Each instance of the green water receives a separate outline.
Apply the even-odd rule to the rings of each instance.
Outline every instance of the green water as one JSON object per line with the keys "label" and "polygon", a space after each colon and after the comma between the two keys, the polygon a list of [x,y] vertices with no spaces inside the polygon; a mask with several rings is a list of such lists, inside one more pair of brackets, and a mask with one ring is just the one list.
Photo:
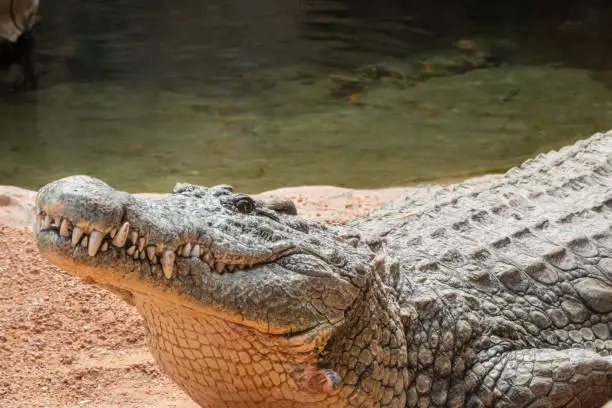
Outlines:
{"label": "green water", "polygon": [[[304,54],[304,40],[298,36],[279,41],[280,32],[264,33],[254,39],[243,32],[237,46],[227,39],[232,27],[246,29],[241,20],[221,11],[204,42],[175,29],[156,36],[138,26],[166,21],[171,15],[160,2],[150,10],[115,2],[104,7],[112,18],[114,7],[131,12],[121,16],[131,22],[114,30],[111,23],[94,32],[52,30],[73,18],[82,29],[84,22],[71,14],[56,15],[51,11],[36,35],[50,34],[38,51],[42,63],[41,88],[35,92],[0,96],[0,183],[36,188],[54,179],[73,174],[90,174],[128,191],[167,192],[177,181],[207,185],[232,184],[242,191],[257,192],[285,186],[323,184],[360,188],[376,188],[501,171],[541,152],[549,151],[612,126],[612,89],[607,86],[607,70],[599,66],[578,63],[558,63],[557,49],[540,44],[533,48],[518,50],[521,57],[495,66],[487,63],[461,74],[448,71],[448,62],[464,58],[479,60],[479,50],[463,49],[453,41],[472,37],[454,33],[421,50],[390,55],[365,52],[342,58],[343,64],[325,64]],[[392,72],[380,78],[365,75],[358,69],[371,64]],[[361,81],[356,88],[338,89],[337,76]],[[194,27],[198,26],[186,9],[172,17]],[[246,27],[261,31],[266,15],[256,23],[249,21]],[[249,39],[255,43],[247,54],[240,53]],[[292,19],[280,18],[291,32]],[[271,46],[275,52],[252,52]],[[215,38],[228,43],[218,48]],[[586,54],[592,57],[601,50],[595,49]],[[532,50],[548,50],[548,56]],[[224,2],[220,10],[230,10]]]}

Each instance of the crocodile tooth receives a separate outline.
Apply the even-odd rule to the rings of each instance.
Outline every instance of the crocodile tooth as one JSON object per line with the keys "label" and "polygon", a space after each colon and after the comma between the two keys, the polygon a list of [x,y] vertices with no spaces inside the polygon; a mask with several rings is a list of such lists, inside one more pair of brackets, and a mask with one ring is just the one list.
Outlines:
{"label": "crocodile tooth", "polygon": [[111,239],[115,237],[118,231],[118,229],[117,228],[113,228],[109,233]]}
{"label": "crocodile tooth", "polygon": [[140,237],[138,241],[138,247],[139,251],[143,251],[145,247],[146,243],[146,239],[144,237]]}
{"label": "crocodile tooth", "polygon": [[133,259],[136,260],[137,260],[140,254],[138,250],[136,249],[133,255]]}
{"label": "crocodile tooth", "polygon": [[88,245],[88,240],[89,240],[87,235],[85,235],[81,241],[81,246],[83,247],[87,247]]}
{"label": "crocodile tooth", "polygon": [[71,246],[74,247],[78,244],[82,237],[84,233],[82,229],[80,227],[76,227],[73,229],[71,241]]}
{"label": "crocodile tooth", "polygon": [[244,264],[240,264],[236,266],[238,267],[237,268],[240,270],[244,270],[246,266]]}
{"label": "crocodile tooth", "polygon": [[171,278],[173,274],[173,268],[175,259],[175,255],[174,251],[170,250],[166,250],[163,254],[160,261],[162,268],[164,274],[167,279]]}
{"label": "crocodile tooth", "polygon": [[139,259],[141,260],[145,260],[146,258],[146,253],[143,249],[143,251],[140,251],[139,255]]}
{"label": "crocodile tooth", "polygon": [[220,262],[216,262],[214,266],[217,273],[222,274],[223,274],[225,266],[224,264]]}
{"label": "crocodile tooth", "polygon": [[67,237],[68,237],[71,235],[69,229],[69,222],[67,219],[63,219],[63,220],[60,225],[59,232],[60,236]]}
{"label": "crocodile tooth", "polygon": [[105,234],[99,231],[94,230],[91,233],[89,240],[88,252],[89,256],[95,256],[97,253],[102,243],[103,237],[104,239]]}
{"label": "crocodile tooth", "polygon": [[235,265],[231,264],[228,264],[226,267],[229,272],[233,272],[235,269]]}
{"label": "crocodile tooth", "polygon": [[59,228],[60,224],[61,226],[62,217],[60,216],[55,216],[53,222],[56,226],[57,227]]}
{"label": "crocodile tooth", "polygon": [[156,247],[154,246],[148,246],[146,249],[147,258],[151,261],[152,261],[155,256],[156,251]]}
{"label": "crocodile tooth", "polygon": [[135,246],[131,246],[127,251],[127,253],[130,257],[131,256],[135,253],[136,249],[136,247]]}
{"label": "crocodile tooth", "polygon": [[176,251],[175,250],[177,256],[181,256],[182,250],[182,246],[179,246]]}
{"label": "crocodile tooth", "polygon": [[191,243],[187,242],[189,243],[185,244],[182,250],[182,254],[181,256],[185,257],[189,257],[192,249],[191,244]]}
{"label": "crocodile tooth", "polygon": [[107,241],[105,241],[101,246],[100,251],[105,252],[109,249],[109,245]]}
{"label": "crocodile tooth", "polygon": [[208,252],[207,252],[203,255],[203,259],[205,263],[210,264],[211,264],[212,258],[211,254]]}
{"label": "crocodile tooth", "polygon": [[157,264],[158,260],[157,256],[155,254],[151,260],[150,259],[151,264]]}
{"label": "crocodile tooth", "polygon": [[42,223],[42,229],[48,229],[51,227],[52,221],[51,217],[48,215],[46,215],[43,220]]}
{"label": "crocodile tooth", "polygon": [[130,226],[129,222],[125,222],[120,228],[119,230],[113,238],[112,240],[112,244],[117,247],[122,247],[125,245],[128,235]]}
{"label": "crocodile tooth", "polygon": [[138,239],[138,233],[135,231],[131,231],[129,235],[130,241],[134,244],[136,244]]}
{"label": "crocodile tooth", "polygon": [[193,257],[200,257],[201,253],[200,246],[196,244],[197,245],[194,245],[190,253],[190,256]]}

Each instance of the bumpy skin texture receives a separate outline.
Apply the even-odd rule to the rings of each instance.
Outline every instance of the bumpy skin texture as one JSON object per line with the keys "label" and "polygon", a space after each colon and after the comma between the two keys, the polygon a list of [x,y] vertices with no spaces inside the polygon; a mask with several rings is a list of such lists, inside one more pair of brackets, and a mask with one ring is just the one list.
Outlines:
{"label": "bumpy skin texture", "polygon": [[[97,179],[78,175],[45,185],[36,198],[39,212],[36,228],[40,252],[68,272],[113,291],[138,308],[150,332],[151,351],[162,367],[192,398],[204,407],[599,407],[612,397],[612,133],[598,134],[575,145],[534,159],[502,176],[445,187],[433,187],[404,202],[381,210],[344,228],[332,228],[298,218],[289,204],[253,202],[225,187],[176,186],[174,194],[162,200],[146,200],[116,191]],[[123,240],[126,224],[134,234]]]}

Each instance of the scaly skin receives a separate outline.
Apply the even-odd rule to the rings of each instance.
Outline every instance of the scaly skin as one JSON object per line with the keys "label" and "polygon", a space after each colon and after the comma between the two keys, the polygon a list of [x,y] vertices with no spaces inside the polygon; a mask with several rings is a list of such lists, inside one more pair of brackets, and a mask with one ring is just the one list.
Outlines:
{"label": "scaly skin", "polygon": [[84,176],[67,177],[43,187],[37,197],[37,233],[39,249],[47,258],[71,274],[115,292],[138,309],[149,329],[151,351],[168,375],[203,407],[599,407],[612,397],[612,135],[598,134],[573,146],[541,156],[501,176],[444,187],[432,187],[399,204],[379,210],[345,228],[333,228],[299,218],[290,204],[256,202],[223,186],[211,188],[180,184],[167,199],[147,200],[117,191],[97,179]]}

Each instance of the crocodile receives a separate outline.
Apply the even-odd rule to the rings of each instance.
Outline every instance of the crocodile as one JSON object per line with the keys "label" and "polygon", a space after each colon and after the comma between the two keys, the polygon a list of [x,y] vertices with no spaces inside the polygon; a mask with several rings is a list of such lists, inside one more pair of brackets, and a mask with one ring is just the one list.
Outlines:
{"label": "crocodile", "polygon": [[80,174],[48,183],[37,194],[35,231],[40,252],[54,264],[83,281],[110,290],[135,307],[144,321],[153,358],[173,381],[202,407],[601,407],[612,395],[612,134],[599,133],[560,150],[538,156],[503,174],[449,185],[425,187],[408,198],[339,227],[301,218],[290,201],[265,202],[237,192],[229,185],[206,187],[180,182],[167,197],[150,199],[117,190],[98,179]]}

